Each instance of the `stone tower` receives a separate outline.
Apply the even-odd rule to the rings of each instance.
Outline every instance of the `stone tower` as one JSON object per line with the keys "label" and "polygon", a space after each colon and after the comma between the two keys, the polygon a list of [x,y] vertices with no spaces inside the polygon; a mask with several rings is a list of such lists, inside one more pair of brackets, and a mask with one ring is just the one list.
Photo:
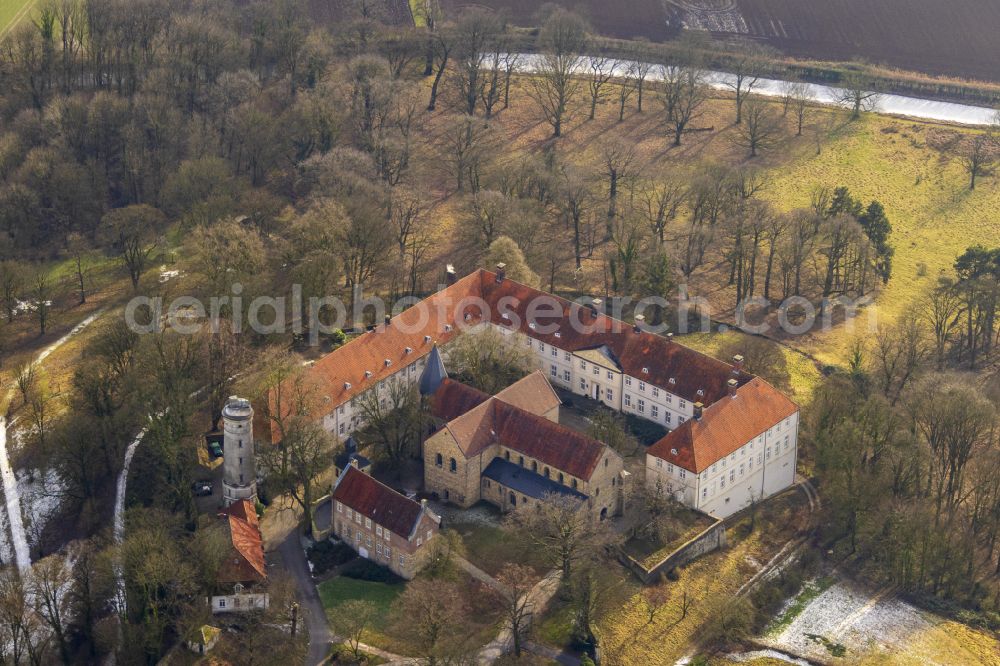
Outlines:
{"label": "stone tower", "polygon": [[241,499],[248,499],[255,503],[257,498],[255,455],[253,435],[253,410],[249,400],[231,395],[222,411],[224,427],[223,496],[224,504],[228,506]]}

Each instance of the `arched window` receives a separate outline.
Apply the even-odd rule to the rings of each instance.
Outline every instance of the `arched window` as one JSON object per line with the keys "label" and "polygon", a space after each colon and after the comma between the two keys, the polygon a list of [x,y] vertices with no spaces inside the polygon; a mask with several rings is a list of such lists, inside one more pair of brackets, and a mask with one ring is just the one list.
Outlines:
{"label": "arched window", "polygon": [[506,461],[510,462],[510,452],[508,451],[505,452],[505,457]]}
{"label": "arched window", "polygon": [[564,482],[564,477],[563,473],[560,472],[558,476],[558,480],[560,484],[563,484]]}
{"label": "arched window", "polygon": [[545,467],[543,473],[545,478],[550,478],[550,469],[547,467]]}
{"label": "arched window", "polygon": [[441,467],[442,467],[443,463],[443,457],[441,453],[437,453],[439,454],[436,454],[436,466]]}
{"label": "arched window", "polygon": [[536,461],[532,461],[532,471],[537,473],[538,470],[538,466]]}
{"label": "arched window", "polygon": [[456,472],[457,470],[457,463],[455,458],[450,458],[450,464],[449,462],[451,472]]}
{"label": "arched window", "polygon": [[577,489],[578,488],[578,484],[577,479],[574,478],[572,481],[572,487],[573,489]]}
{"label": "arched window", "polygon": [[523,455],[521,456],[519,456],[519,465],[523,467],[524,465],[524,459]]}

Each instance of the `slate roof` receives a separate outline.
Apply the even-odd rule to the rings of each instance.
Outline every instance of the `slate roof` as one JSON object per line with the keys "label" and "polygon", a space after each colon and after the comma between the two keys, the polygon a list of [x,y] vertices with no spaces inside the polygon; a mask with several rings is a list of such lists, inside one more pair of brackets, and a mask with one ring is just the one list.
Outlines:
{"label": "slate roof", "polygon": [[580,499],[586,499],[586,495],[562,484],[501,458],[497,457],[492,460],[482,473],[482,477],[490,479],[517,492],[535,499],[541,499],[547,495],[557,494],[566,495]]}
{"label": "slate roof", "polygon": [[736,397],[728,397],[704,408],[701,420],[690,419],[647,449],[649,455],[659,458],[693,472],[699,473],[726,456],[732,453],[782,420],[796,413],[799,407],[783,394],[761,378],[756,378],[738,388]]}
{"label": "slate roof", "polygon": [[434,346],[427,358],[427,363],[422,372],[419,382],[419,390],[420,394],[426,396],[435,393],[443,381],[449,377],[442,360],[438,347]]}
{"label": "slate roof", "polygon": [[[349,465],[342,473],[335,485],[332,495],[333,500],[338,501],[394,533],[408,539],[417,525],[424,511],[421,504],[404,496],[354,467]],[[428,511],[433,520],[438,518]]]}
{"label": "slate roof", "polygon": [[223,583],[235,583],[260,582],[267,579],[262,541],[255,506],[248,500],[239,500],[220,512],[227,519],[230,539],[233,551],[223,562],[218,575],[218,582]]}

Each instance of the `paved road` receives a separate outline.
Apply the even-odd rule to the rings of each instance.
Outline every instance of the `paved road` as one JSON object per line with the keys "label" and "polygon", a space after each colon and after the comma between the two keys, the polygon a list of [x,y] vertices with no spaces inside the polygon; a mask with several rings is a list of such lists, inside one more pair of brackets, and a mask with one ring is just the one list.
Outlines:
{"label": "paved road", "polygon": [[315,666],[322,663],[327,654],[332,635],[329,629],[320,597],[310,574],[305,554],[301,546],[298,531],[294,529],[279,546],[279,551],[287,571],[291,574],[295,581],[304,623],[309,633],[309,647],[306,660],[306,666]]}

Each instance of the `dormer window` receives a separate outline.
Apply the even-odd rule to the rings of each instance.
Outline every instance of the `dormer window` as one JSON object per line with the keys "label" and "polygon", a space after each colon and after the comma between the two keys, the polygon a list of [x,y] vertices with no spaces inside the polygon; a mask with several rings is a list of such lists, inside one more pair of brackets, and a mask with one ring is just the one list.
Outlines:
{"label": "dormer window", "polygon": [[535,322],[529,322],[528,327],[533,330],[537,327],[536,326]]}
{"label": "dormer window", "polygon": [[502,319],[506,320],[510,320],[510,316],[508,312],[507,314],[506,312],[501,315]]}
{"label": "dormer window", "polygon": [[678,452],[676,448],[672,448],[670,451],[671,455],[673,456],[677,456],[678,454]]}
{"label": "dormer window", "polygon": [[449,332],[452,330],[452,326],[449,324],[445,324],[444,329],[445,332]]}
{"label": "dormer window", "polygon": [[430,342],[431,340],[431,336],[429,335],[425,335],[424,338],[424,342],[425,344]]}
{"label": "dormer window", "polygon": [[472,317],[471,313],[466,312],[464,315],[464,320],[466,321],[470,321]]}
{"label": "dormer window", "polygon": [[676,384],[676,379],[672,377],[669,380],[669,384],[673,385]]}
{"label": "dormer window", "polygon": [[392,362],[391,359],[384,359],[384,363],[385,367],[387,367],[391,366]]}
{"label": "dormer window", "polygon": [[554,333],[554,336],[557,338],[561,338],[561,332],[558,332],[558,331]]}
{"label": "dormer window", "polygon": [[697,391],[697,395],[700,396],[704,396],[704,392],[703,389],[698,389]]}
{"label": "dormer window", "polygon": [[352,388],[352,384],[349,382],[344,382],[344,388],[345,390],[349,390]]}
{"label": "dormer window", "polygon": [[404,350],[405,355],[406,354],[408,354],[412,353],[413,349],[411,347],[406,347]]}
{"label": "dormer window", "polygon": [[366,379],[372,377],[373,373],[370,371],[366,370],[364,374]]}
{"label": "dormer window", "polygon": [[649,374],[649,370],[647,367],[643,367],[640,371],[644,374]]}

